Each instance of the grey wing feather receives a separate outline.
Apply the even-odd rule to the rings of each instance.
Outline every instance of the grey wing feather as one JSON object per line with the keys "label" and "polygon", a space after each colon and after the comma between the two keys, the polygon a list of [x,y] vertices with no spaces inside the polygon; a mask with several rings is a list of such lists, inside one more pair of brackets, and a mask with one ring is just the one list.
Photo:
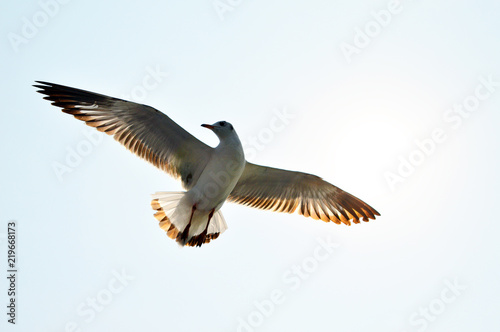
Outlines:
{"label": "grey wing feather", "polygon": [[189,189],[202,172],[213,149],[197,139],[164,114],[149,106],[123,100],[83,90],[46,82],[37,81],[38,92],[47,96],[43,98],[52,101],[53,105],[61,107],[62,111],[69,114],[102,132],[111,135],[128,149],[167,173],[181,180],[185,188]]}
{"label": "grey wing feather", "polygon": [[361,217],[365,222],[380,215],[377,211],[363,201],[314,175],[257,165],[247,162],[243,173],[235,187],[228,198],[229,201],[261,209],[291,213],[298,210],[299,214],[328,222],[332,221],[338,224],[342,223],[350,225],[352,221],[359,224]]}

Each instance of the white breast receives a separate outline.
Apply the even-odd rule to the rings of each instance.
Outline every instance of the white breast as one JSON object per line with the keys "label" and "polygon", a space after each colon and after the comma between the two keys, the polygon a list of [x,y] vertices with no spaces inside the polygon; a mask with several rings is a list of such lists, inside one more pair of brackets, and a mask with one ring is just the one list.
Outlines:
{"label": "white breast", "polygon": [[217,210],[221,207],[237,183],[245,167],[245,160],[241,144],[237,136],[235,140],[222,141],[213,152],[206,166],[197,182],[189,192],[193,201],[196,205],[198,210],[206,211]]}

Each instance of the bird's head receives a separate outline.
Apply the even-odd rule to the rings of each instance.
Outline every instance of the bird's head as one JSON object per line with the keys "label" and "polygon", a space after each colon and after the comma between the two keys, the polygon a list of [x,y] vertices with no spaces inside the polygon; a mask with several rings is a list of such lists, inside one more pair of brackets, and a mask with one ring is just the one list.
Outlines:
{"label": "bird's head", "polygon": [[200,126],[207,128],[211,130],[221,139],[228,137],[235,136],[235,131],[233,127],[229,122],[224,121],[220,121],[211,125],[207,124],[203,124]]}

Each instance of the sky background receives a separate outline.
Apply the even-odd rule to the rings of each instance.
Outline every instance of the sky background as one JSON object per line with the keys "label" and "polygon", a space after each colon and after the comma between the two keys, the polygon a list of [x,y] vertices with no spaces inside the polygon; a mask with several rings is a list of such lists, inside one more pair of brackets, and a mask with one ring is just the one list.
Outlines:
{"label": "sky background", "polygon": [[[0,38],[2,109],[1,113],[0,276],[7,275],[7,222],[16,220],[18,243],[17,325],[7,323],[7,278],[0,277],[1,331],[259,331],[499,331],[500,224],[497,213],[499,181],[500,107],[500,3],[496,1],[258,1],[254,0],[136,1],[40,1],[4,2]],[[180,191],[180,183],[133,155],[107,135],[88,136],[95,131],[44,101],[31,85],[37,79],[143,102],[160,110],[201,140],[215,147],[218,138],[199,124],[225,120],[234,124],[251,162],[316,174],[367,202],[382,214],[377,220],[350,227],[306,219],[302,216],[261,211],[228,203],[221,209],[230,228],[216,240],[200,248],[179,248],[159,227],[149,203],[155,191]],[[465,104],[471,111],[451,113]]]}

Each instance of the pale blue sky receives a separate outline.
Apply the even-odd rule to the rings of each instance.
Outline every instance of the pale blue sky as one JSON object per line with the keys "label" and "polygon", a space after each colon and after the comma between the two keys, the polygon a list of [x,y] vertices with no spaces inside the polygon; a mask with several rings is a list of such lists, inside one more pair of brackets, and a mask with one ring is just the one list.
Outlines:
{"label": "pale blue sky", "polygon": [[[497,204],[500,135],[499,131],[500,81],[500,4],[496,1],[403,1],[393,6],[390,1],[218,1],[234,8],[218,15],[213,1],[73,1],[55,6],[54,0],[7,2],[0,14],[3,100],[1,147],[0,269],[6,271],[6,221],[17,220],[19,227],[19,268],[18,325],[10,326],[2,310],[1,331],[72,331],[173,331],[499,331],[499,221],[494,209]],[[255,163],[313,173],[368,202],[383,215],[377,220],[349,227],[227,204],[221,209],[230,228],[214,242],[199,248],[180,248],[159,229],[150,206],[150,194],[159,191],[179,191],[181,184],[130,153],[108,136],[92,145],[85,135],[91,129],[43,100],[31,85],[38,79],[119,97],[130,96],[163,112],[200,139],[214,146],[217,138],[199,124],[226,120],[233,124]],[[372,27],[370,42],[347,59],[340,46],[356,47],[356,31]],[[437,128],[446,138],[424,156],[414,141],[427,142]],[[473,103],[478,90],[481,98],[476,109],[460,117],[448,111],[456,104]],[[408,160],[412,155],[419,163],[407,177],[401,175],[400,158]],[[374,18],[390,6],[399,8],[383,27]],[[91,147],[73,166],[66,165],[69,153]],[[7,303],[6,281],[0,281],[0,303]],[[64,165],[73,171],[58,176],[53,165]],[[320,242],[333,241],[339,245],[328,252]],[[401,176],[391,187],[386,176]],[[94,309],[89,303],[93,297],[100,299]],[[276,114],[289,114],[285,121]],[[274,309],[265,309],[275,299]],[[116,276],[124,273],[134,280]]]}

